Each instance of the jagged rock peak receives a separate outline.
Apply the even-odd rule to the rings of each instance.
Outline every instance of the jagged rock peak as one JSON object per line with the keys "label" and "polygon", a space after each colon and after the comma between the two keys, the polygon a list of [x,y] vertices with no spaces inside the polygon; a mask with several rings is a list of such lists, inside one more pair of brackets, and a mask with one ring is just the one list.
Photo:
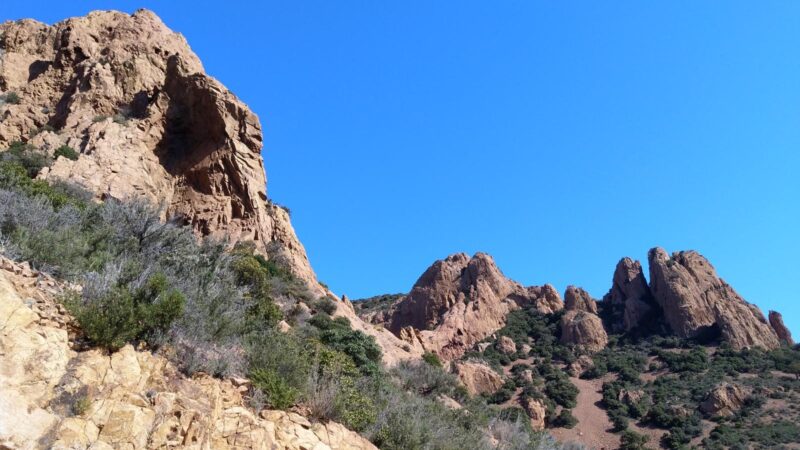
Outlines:
{"label": "jagged rock peak", "polygon": [[769,311],[768,315],[768,319],[771,326],[780,340],[788,345],[795,345],[790,331],[784,324],[782,316],[779,312],[775,311]]}
{"label": "jagged rock peak", "polygon": [[735,349],[758,347],[770,349],[780,346],[778,337],[757,307],[748,303],[730,286],[717,276],[716,271],[706,258],[694,251],[676,252],[670,257],[663,248],[655,248],[650,250],[648,255],[650,268],[651,292],[662,310],[668,324],[679,337],[696,337],[719,333],[720,337]]}
{"label": "jagged rock peak", "polygon": [[610,325],[613,332],[629,331],[639,326],[646,317],[653,311],[654,307],[651,293],[643,272],[640,262],[627,257],[620,260],[616,266],[613,277],[611,290],[604,296],[603,301],[608,307],[612,313],[612,321]]}
{"label": "jagged rock peak", "polygon": [[582,288],[570,285],[566,289],[564,299],[565,310],[575,310],[589,312],[595,314],[598,312],[597,303],[591,296],[589,293]]}
{"label": "jagged rock peak", "polygon": [[291,225],[287,212],[267,200],[266,179],[261,155],[262,133],[258,117],[220,82],[205,74],[201,63],[183,36],[170,30],[152,11],[140,10],[131,15],[114,11],[98,11],[50,25],[28,19],[0,24],[0,91],[18,93],[19,103],[2,105],[0,128],[0,149],[19,139],[50,152],[65,144],[80,152],[76,161],[61,157],[39,174],[40,178],[68,180],[83,185],[101,198],[142,197],[166,207],[165,217],[182,219],[200,234],[238,241],[254,240],[261,251],[282,262],[317,291],[322,291]]}
{"label": "jagged rock peak", "polygon": [[526,288],[504,276],[491,257],[483,252],[470,257],[462,252],[433,263],[418,280],[408,295],[396,305],[388,325],[390,330],[413,345],[435,353],[447,360],[458,358],[477,342],[490,335],[502,327],[509,312],[523,305],[532,305],[544,313],[551,313],[564,307],[553,286],[531,287]]}
{"label": "jagged rock peak", "polygon": [[421,330],[430,329],[440,324],[445,313],[458,303],[468,302],[470,295],[483,294],[501,298],[506,297],[512,288],[512,283],[500,272],[491,256],[478,252],[472,259],[466,253],[458,253],[433,263],[420,277],[405,300],[399,305],[398,312],[392,323],[392,329],[398,330],[408,325]]}

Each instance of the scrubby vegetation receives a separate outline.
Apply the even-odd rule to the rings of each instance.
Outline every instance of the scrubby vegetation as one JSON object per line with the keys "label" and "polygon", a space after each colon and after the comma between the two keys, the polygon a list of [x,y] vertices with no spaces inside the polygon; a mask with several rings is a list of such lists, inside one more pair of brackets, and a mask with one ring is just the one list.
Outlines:
{"label": "scrubby vegetation", "polygon": [[76,150],[71,147],[67,145],[62,145],[55,150],[54,154],[54,158],[58,158],[58,157],[62,156],[73,161],[78,159],[79,154]]}
{"label": "scrubby vegetation", "polygon": [[548,426],[570,428],[576,425],[577,421],[570,411],[576,406],[578,390],[570,381],[565,371],[565,367],[576,360],[578,355],[575,349],[560,343],[560,321],[562,313],[542,314],[531,307],[511,312],[507,318],[507,323],[495,336],[511,338],[517,349],[516,353],[507,354],[498,349],[496,339],[490,338],[484,341],[485,350],[467,352],[463,358],[484,360],[499,372],[508,367],[512,376],[498,391],[486,396],[489,403],[501,405],[506,403],[518,393],[521,403],[530,398],[541,401],[546,407],[546,421]]}
{"label": "scrubby vegetation", "polygon": [[[788,421],[800,419],[800,411],[789,407],[766,409],[763,397],[781,398],[787,405],[800,400],[800,384],[790,378],[787,371],[800,357],[800,349],[783,348],[769,352],[758,349],[736,351],[724,346],[717,348],[700,345],[696,342],[671,337],[655,336],[633,340],[617,337],[610,338],[610,347],[594,356],[594,367],[583,374],[586,379],[610,375],[611,379],[603,384],[603,405],[617,432],[621,432],[623,448],[640,448],[645,443],[628,426],[635,421],[641,426],[653,427],[667,431],[659,444],[666,448],[686,448],[700,439],[704,426],[713,428],[709,437],[701,442],[705,448],[769,448],[797,441],[797,434],[785,425]],[[751,394],[741,409],[733,417],[703,417],[699,407],[710,391],[724,381],[738,384]]]}
{"label": "scrubby vegetation", "polygon": [[[29,261],[34,267],[83,286],[80,291],[65,293],[63,301],[79,323],[85,344],[113,351],[129,343],[163,353],[187,373],[201,371],[219,376],[249,375],[254,385],[250,398],[252,406],[285,409],[301,404],[320,420],[336,420],[358,431],[384,449],[499,448],[486,439],[487,431],[498,440],[500,447],[510,449],[540,448],[551,443],[532,431],[526,420],[487,404],[482,398],[470,398],[452,375],[445,373],[439,360],[427,355],[424,361],[403,364],[389,371],[381,365],[381,349],[371,337],[353,329],[345,318],[334,316],[337,304],[328,298],[315,299],[292,273],[250,245],[238,245],[231,251],[225,243],[198,238],[179,222],[161,222],[159,209],[139,200],[94,202],[92,195],[75,186],[61,183],[50,184],[32,178],[54,158],[26,144],[15,144],[0,157],[0,252],[13,259]],[[464,408],[451,410],[439,400],[442,395],[458,400]],[[289,331],[279,331],[277,325],[282,319],[293,324]],[[299,304],[305,304],[310,314],[297,314]],[[562,414],[560,420],[570,423],[570,415]]]}
{"label": "scrubby vegetation", "polygon": [[21,98],[17,92],[11,91],[0,96],[0,100],[1,100],[6,103],[11,104],[18,104],[21,102]]}

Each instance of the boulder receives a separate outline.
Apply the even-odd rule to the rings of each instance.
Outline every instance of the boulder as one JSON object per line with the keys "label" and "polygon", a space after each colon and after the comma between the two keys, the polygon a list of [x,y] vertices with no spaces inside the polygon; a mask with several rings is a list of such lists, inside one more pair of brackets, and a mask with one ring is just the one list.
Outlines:
{"label": "boulder", "polygon": [[602,350],[607,345],[608,337],[601,320],[597,315],[584,311],[572,310],[565,313],[561,320],[561,342],[578,346],[590,352],[596,352]]}
{"label": "boulder", "polygon": [[653,248],[649,253],[651,291],[655,299],[663,311],[664,317],[674,333],[683,338],[687,338],[717,334],[733,348],[737,350],[754,347],[769,349],[777,348],[780,344],[779,338],[757,307],[748,303],[730,286],[717,276],[715,269],[702,255],[693,251],[676,252],[670,257],[662,248]]}
{"label": "boulder", "polygon": [[500,352],[508,355],[516,353],[517,349],[515,342],[510,338],[506,336],[502,336],[497,340],[496,347]]}
{"label": "boulder", "polygon": [[496,372],[485,363],[477,361],[462,361],[453,363],[453,371],[464,386],[471,395],[476,395],[496,392],[504,383],[502,376]]}
{"label": "boulder", "polygon": [[744,403],[746,395],[743,389],[739,385],[723,382],[712,389],[700,406],[701,411],[709,416],[729,416],[740,409]]}
{"label": "boulder", "polygon": [[530,423],[533,430],[538,431],[545,429],[546,407],[542,401],[528,397],[521,397],[522,408],[523,407],[530,419]]}
{"label": "boulder", "polygon": [[569,375],[575,377],[579,377],[587,370],[594,367],[594,361],[590,356],[586,355],[582,355],[568,365],[567,371]]}

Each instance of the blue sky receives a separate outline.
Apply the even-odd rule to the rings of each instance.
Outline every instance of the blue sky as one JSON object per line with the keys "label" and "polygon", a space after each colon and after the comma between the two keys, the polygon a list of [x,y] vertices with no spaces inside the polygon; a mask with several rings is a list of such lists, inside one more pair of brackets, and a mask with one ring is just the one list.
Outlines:
{"label": "blue sky", "polygon": [[800,236],[800,2],[660,2],[406,1],[398,2],[311,1],[259,2],[98,1],[65,2],[2,0],[0,19],[32,17],[49,23],[96,9],[154,9],[171,28],[184,34],[210,74],[221,80],[260,115],[265,131],[265,157],[270,197],[292,208],[293,222],[320,278],[337,292],[356,297],[407,290],[431,262],[454,252],[488,251],[507,275],[525,284],[582,285],[598,298],[609,289],[614,265],[623,255],[645,260],[648,248],[659,245],[670,251],[694,248],[708,257],[723,277],[747,299],[765,309],[780,309],[794,334],[800,334],[800,294],[797,289]]}

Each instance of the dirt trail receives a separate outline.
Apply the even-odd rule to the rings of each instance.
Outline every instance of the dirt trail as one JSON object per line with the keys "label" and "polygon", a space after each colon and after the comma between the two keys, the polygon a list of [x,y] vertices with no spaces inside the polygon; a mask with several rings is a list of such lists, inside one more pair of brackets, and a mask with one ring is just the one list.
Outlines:
{"label": "dirt trail", "polygon": [[610,432],[612,425],[605,411],[598,406],[602,398],[602,386],[603,380],[584,380],[577,378],[570,378],[570,380],[579,390],[576,407],[572,410],[572,414],[578,419],[578,424],[572,429],[557,428],[549,430],[554,437],[561,442],[579,442],[591,448],[599,450],[603,449],[608,450],[617,449],[620,444],[620,437]]}

